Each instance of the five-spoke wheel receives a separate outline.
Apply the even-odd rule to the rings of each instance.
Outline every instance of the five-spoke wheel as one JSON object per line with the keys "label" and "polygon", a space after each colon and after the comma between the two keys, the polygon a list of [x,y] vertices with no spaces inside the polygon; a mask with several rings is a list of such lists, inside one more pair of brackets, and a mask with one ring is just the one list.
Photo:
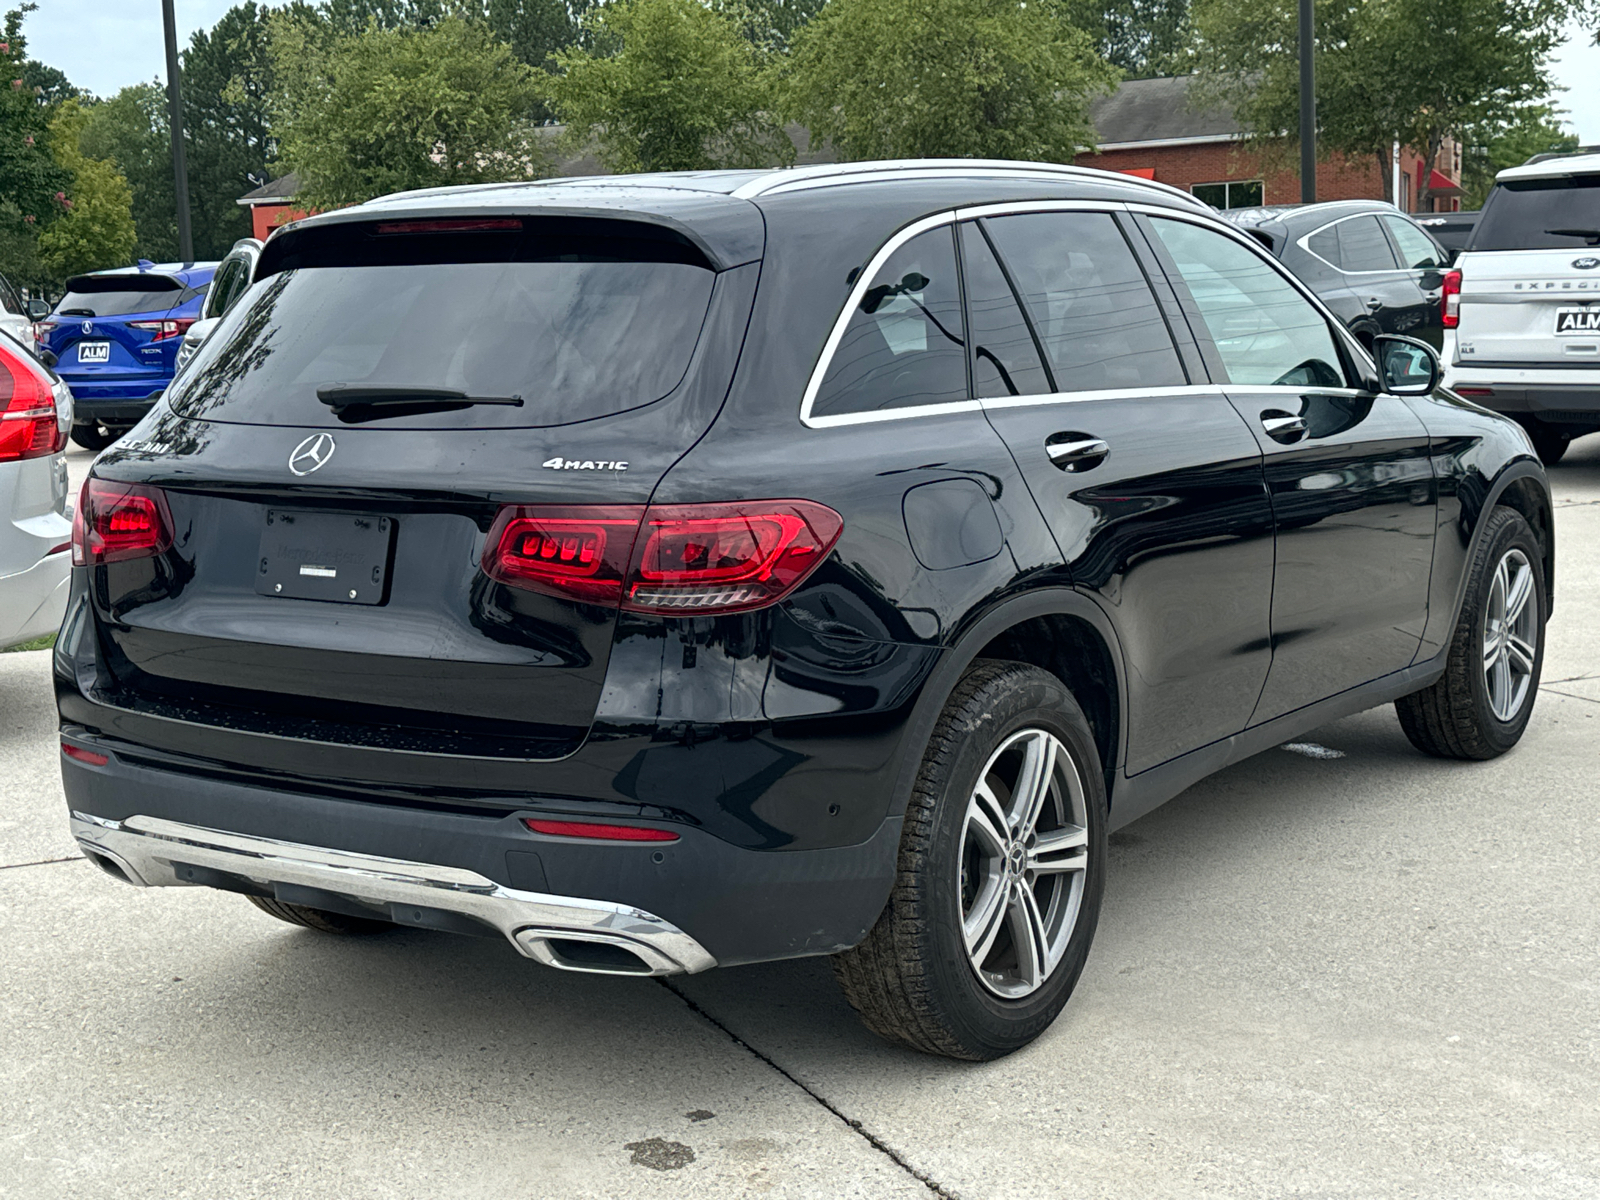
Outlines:
{"label": "five-spoke wheel", "polygon": [[1498,720],[1509,723],[1517,714],[1527,698],[1534,669],[1540,630],[1538,605],[1530,603],[1535,595],[1534,568],[1522,550],[1513,547],[1501,557],[1494,573],[1483,615],[1483,665],[1490,708]]}

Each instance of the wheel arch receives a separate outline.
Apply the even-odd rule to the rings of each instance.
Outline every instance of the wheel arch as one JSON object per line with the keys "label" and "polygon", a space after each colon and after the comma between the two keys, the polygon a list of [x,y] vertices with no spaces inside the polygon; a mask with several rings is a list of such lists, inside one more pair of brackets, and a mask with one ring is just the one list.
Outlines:
{"label": "wheel arch", "polygon": [[1092,600],[1072,588],[1050,587],[1004,601],[968,624],[946,650],[921,690],[904,733],[902,762],[898,773],[891,816],[903,814],[934,725],[964,672],[979,658],[993,658],[1036,665],[1059,678],[1084,710],[1101,756],[1108,797],[1114,802],[1115,784],[1120,773],[1126,734],[1126,691],[1121,646],[1110,620]]}
{"label": "wheel arch", "polygon": [[1553,505],[1543,473],[1529,464],[1523,463],[1509,466],[1491,491],[1489,500],[1477,518],[1472,547],[1475,552],[1479,540],[1483,535],[1488,515],[1498,506],[1509,507],[1520,513],[1533,529],[1540,544],[1546,594],[1547,618],[1553,611],[1555,588],[1555,569]]}

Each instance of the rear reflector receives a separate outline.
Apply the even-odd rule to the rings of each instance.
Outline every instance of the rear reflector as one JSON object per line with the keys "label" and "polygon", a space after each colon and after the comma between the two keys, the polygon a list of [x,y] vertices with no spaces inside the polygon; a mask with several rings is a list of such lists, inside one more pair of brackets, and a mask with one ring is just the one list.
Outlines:
{"label": "rear reflector", "polygon": [[508,584],[575,600],[657,615],[719,615],[770,606],[790,594],[824,561],[842,532],[842,518],[829,507],[806,500],[770,500],[726,503],[653,506],[511,506],[500,511],[485,544],[483,568],[490,577]]}
{"label": "rear reflector", "polygon": [[74,566],[89,566],[154,556],[165,552],[172,544],[172,523],[165,496],[159,489],[139,485],[119,484],[92,477],[85,481],[74,515],[72,550]]}
{"label": "rear reflector", "polygon": [[1494,395],[1493,389],[1480,387],[1457,387],[1455,390],[1458,395],[1465,397],[1490,397]]}
{"label": "rear reflector", "polygon": [[63,742],[61,746],[62,752],[68,757],[93,766],[103,766],[108,764],[109,760],[108,756],[85,749]]}
{"label": "rear reflector", "polygon": [[646,827],[571,821],[524,818],[523,823],[532,831],[548,835],[602,840],[638,842],[670,842],[679,840],[679,835],[670,831]]}

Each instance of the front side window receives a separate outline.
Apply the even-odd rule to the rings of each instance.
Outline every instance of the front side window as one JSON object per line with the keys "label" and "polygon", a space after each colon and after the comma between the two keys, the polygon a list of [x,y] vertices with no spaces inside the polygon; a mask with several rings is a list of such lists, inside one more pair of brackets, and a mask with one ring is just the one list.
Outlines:
{"label": "front side window", "polygon": [[1409,221],[1397,216],[1384,216],[1384,221],[1399,247],[1403,266],[1413,270],[1441,269],[1445,265],[1444,256],[1432,240]]}
{"label": "front side window", "polygon": [[1055,212],[986,218],[983,222],[1030,314],[1058,392],[1180,386],[1187,382],[1170,334],[1141,268],[1110,214],[1087,212]]}
{"label": "front side window", "polygon": [[890,255],[860,299],[835,350],[812,407],[811,416],[821,417],[923,406],[969,399],[965,339],[952,226],[943,226],[912,237]]}
{"label": "front side window", "polygon": [[1332,333],[1322,314],[1277,271],[1249,248],[1219,233],[1184,221],[1156,218],[1150,223],[1170,254],[1215,345],[1232,384],[1343,387],[1346,382]]}

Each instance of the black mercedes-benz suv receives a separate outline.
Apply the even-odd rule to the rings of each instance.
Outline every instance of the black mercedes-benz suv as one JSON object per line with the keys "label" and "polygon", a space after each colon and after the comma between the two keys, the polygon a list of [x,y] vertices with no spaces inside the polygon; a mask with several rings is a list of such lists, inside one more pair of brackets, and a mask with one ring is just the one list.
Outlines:
{"label": "black mercedes-benz suv", "polygon": [[1550,598],[1553,534],[1547,481],[1520,428],[1438,389],[1433,351],[1408,339],[1377,339],[1377,361],[1253,240],[1176,190],[1094,170],[1026,164],[939,161],[550,182],[410,193],[307,219],[267,242],[253,284],[147,420],[95,464],[78,506],[74,590],[54,659],[70,825],[91,859],[135,886],[201,885],[240,893],[283,921],[346,935],[405,925],[505,937],[525,956],[567,970],[653,976],[804,955],[833,955],[842,986],[871,1029],[921,1050],[980,1060],[1016,1050],[1049,1026],[1083,970],[1104,888],[1107,836],[1209,773],[1344,714],[1394,700],[1410,740],[1435,756],[1488,759],[1515,745],[1534,705]]}

